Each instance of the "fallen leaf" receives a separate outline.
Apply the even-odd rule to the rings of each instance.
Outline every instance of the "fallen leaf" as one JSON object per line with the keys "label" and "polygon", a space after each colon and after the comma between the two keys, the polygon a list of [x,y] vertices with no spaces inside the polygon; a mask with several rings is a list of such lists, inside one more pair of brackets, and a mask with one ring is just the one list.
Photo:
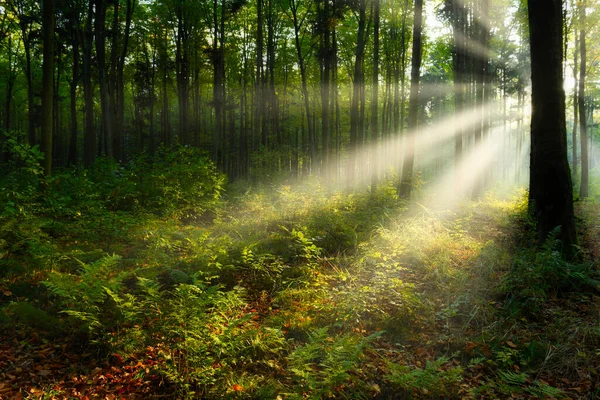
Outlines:
{"label": "fallen leaf", "polygon": [[232,384],[232,390],[237,391],[243,391],[243,387],[242,386],[238,384],[234,384],[233,386]]}
{"label": "fallen leaf", "polygon": [[506,341],[506,344],[510,347],[514,349],[516,349],[518,346],[514,343],[511,341]]}

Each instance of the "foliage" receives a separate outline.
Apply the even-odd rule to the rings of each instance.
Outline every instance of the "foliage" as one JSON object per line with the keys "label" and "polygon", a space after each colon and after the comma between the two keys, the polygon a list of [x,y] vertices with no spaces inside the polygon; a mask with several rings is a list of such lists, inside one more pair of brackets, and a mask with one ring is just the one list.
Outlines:
{"label": "foliage", "polygon": [[310,333],[306,344],[299,346],[289,356],[290,363],[289,367],[299,385],[297,395],[290,398],[306,398],[317,399],[343,396],[351,398],[351,382],[355,379],[351,372],[358,367],[366,345],[381,334],[376,334],[362,338],[352,334],[338,335],[328,334],[328,330],[325,326]]}
{"label": "foliage", "polygon": [[548,298],[563,294],[569,291],[575,291],[585,287],[593,288],[599,285],[597,269],[590,263],[575,264],[564,260],[561,251],[561,243],[557,238],[559,234],[559,228],[555,228],[548,237],[539,251],[527,249],[518,254],[511,269],[504,279],[500,287],[503,292],[507,294],[509,307],[516,307],[516,311],[525,311],[535,314],[543,305]]}
{"label": "foliage", "polygon": [[452,366],[447,357],[442,357],[432,361],[428,361],[423,369],[412,369],[406,366],[395,364],[390,365],[390,372],[386,377],[393,384],[397,386],[408,395],[419,393],[423,393],[429,398],[454,397],[457,395],[457,384],[462,381],[463,368],[456,366]]}

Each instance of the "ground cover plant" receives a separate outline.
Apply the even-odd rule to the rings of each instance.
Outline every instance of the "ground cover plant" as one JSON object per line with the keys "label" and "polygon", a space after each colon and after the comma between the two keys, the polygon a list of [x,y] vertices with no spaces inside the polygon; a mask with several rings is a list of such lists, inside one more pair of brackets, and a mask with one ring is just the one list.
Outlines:
{"label": "ground cover plant", "polygon": [[555,233],[536,249],[523,191],[500,196],[492,191],[478,201],[466,201],[450,210],[399,201],[393,181],[381,183],[375,191],[347,192],[329,189],[316,180],[297,187],[282,184],[265,186],[228,185],[204,155],[183,148],[164,149],[154,158],[139,158],[124,166],[102,161],[90,170],[68,169],[44,179],[33,149],[24,149],[23,161],[4,177],[0,234],[0,333],[0,398],[85,398],[315,398],[590,398],[599,395],[600,339],[597,256],[597,204],[581,203],[581,258],[564,262]]}

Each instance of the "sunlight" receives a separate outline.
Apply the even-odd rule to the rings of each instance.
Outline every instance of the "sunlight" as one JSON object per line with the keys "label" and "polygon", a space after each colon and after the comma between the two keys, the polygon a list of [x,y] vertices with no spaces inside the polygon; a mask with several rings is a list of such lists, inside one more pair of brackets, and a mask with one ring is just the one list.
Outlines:
{"label": "sunlight", "polygon": [[498,54],[489,48],[467,36],[462,33],[457,32],[458,43],[460,44],[460,48],[467,51],[467,53],[475,55],[480,57],[484,59],[497,58],[499,57]]}
{"label": "sunlight", "polygon": [[[466,110],[458,115],[445,118],[429,126],[420,127],[416,132],[408,132],[402,135],[393,135],[392,137],[383,139],[380,143],[367,145],[354,155],[357,167],[356,178],[351,186],[360,186],[368,184],[375,169],[378,174],[383,174],[391,167],[399,166],[402,158],[406,156],[404,149],[404,142],[413,136],[416,142],[415,153],[425,154],[429,151],[438,151],[439,147],[450,141],[460,132],[474,129],[482,122],[484,109],[490,109],[491,103],[485,106]],[[334,166],[326,171],[327,176],[335,176],[336,170]],[[346,169],[346,175],[350,172]]]}
{"label": "sunlight", "polygon": [[503,148],[502,144],[504,140],[501,128],[495,128],[486,138],[469,150],[459,162],[454,167],[450,169],[428,188],[424,190],[419,201],[429,208],[435,206],[440,206],[448,208],[452,208],[457,205],[458,201],[471,194],[477,185],[481,185],[484,175],[499,161],[499,156]]}

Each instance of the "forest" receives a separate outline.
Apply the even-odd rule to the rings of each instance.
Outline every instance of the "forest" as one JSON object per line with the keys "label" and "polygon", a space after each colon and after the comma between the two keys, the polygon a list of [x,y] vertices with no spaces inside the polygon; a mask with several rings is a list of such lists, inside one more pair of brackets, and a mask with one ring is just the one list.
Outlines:
{"label": "forest", "polygon": [[0,399],[600,399],[600,41],[600,6],[595,0],[0,0]]}

